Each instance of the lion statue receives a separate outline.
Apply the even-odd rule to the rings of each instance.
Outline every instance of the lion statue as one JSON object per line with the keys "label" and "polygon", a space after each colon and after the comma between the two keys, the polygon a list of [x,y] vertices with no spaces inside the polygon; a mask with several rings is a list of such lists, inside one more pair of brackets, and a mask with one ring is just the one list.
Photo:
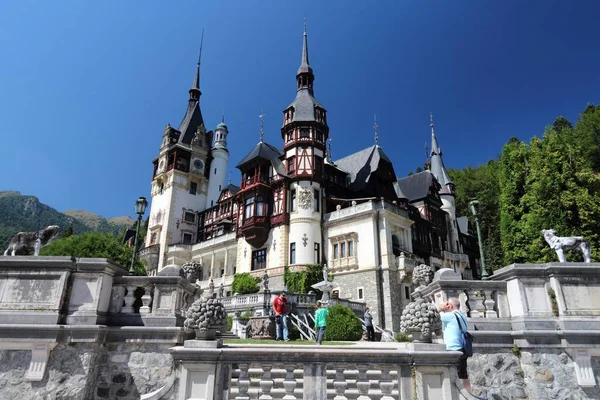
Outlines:
{"label": "lion statue", "polygon": [[556,231],[553,229],[543,229],[541,232],[551,249],[555,251],[560,263],[565,263],[566,261],[563,249],[578,249],[582,255],[585,263],[591,263],[591,252],[589,243],[582,237],[560,237],[556,236]]}
{"label": "lion statue", "polygon": [[41,248],[47,245],[57,237],[61,227],[53,225],[37,232],[20,232],[16,234],[10,242],[8,247],[4,253],[4,256],[14,256],[21,253],[25,248],[34,248],[34,256],[39,256]]}

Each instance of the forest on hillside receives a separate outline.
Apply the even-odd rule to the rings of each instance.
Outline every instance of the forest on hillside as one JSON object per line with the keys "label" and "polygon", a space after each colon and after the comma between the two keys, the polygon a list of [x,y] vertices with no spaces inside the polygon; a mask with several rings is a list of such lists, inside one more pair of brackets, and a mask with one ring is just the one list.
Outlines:
{"label": "forest on hillside", "polygon": [[[448,170],[456,186],[457,215],[467,215],[472,219],[468,206],[469,201],[476,198],[480,201],[480,222],[487,268],[494,270],[513,263],[542,262],[557,261],[556,255],[546,243],[541,233],[541,229],[555,229],[558,236],[583,236],[591,244],[593,260],[600,260],[600,106],[588,105],[574,125],[564,117],[559,117],[546,128],[542,137],[534,137],[527,143],[513,137],[504,146],[499,157],[481,166]],[[582,260],[580,254],[574,252],[566,254],[569,261]]]}

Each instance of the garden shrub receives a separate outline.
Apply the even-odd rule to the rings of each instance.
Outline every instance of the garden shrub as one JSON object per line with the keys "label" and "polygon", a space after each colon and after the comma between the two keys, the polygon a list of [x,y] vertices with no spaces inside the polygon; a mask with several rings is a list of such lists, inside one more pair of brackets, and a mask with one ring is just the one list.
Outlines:
{"label": "garden shrub", "polygon": [[260,278],[254,277],[248,273],[240,273],[234,275],[234,279],[232,285],[232,289],[233,293],[245,294],[258,293],[259,289],[258,283],[260,282]]}
{"label": "garden shrub", "polygon": [[232,317],[231,315],[228,315],[227,320],[227,331],[230,332],[231,332],[232,328],[232,322],[233,324]]}
{"label": "garden shrub", "polygon": [[325,333],[325,341],[357,341],[361,339],[363,332],[362,323],[352,310],[348,307],[340,305],[335,305],[330,307],[329,308],[329,315],[327,319],[327,327]]}
{"label": "garden shrub", "polygon": [[[284,283],[290,293],[307,293],[312,290],[312,285],[320,282],[323,280],[322,269],[322,265],[316,264],[308,265],[306,271],[291,272],[287,266],[284,269]],[[329,281],[333,280],[331,275],[328,278]],[[320,298],[319,294],[317,298]]]}
{"label": "garden shrub", "polygon": [[409,335],[405,333],[401,332],[399,332],[394,337],[397,342],[411,342],[411,339]]}

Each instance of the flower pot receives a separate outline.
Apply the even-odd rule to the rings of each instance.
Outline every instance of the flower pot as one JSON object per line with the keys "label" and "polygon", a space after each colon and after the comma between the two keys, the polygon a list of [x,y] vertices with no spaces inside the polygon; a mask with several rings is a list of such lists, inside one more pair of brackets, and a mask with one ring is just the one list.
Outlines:
{"label": "flower pot", "polygon": [[417,330],[411,330],[412,340],[412,342],[417,343],[432,343],[432,336],[431,332],[425,333],[424,333],[419,329]]}

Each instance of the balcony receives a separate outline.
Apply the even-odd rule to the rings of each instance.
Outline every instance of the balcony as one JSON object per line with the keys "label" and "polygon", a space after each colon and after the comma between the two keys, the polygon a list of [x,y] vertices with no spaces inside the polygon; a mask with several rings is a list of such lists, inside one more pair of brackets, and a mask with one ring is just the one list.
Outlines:
{"label": "balcony", "polygon": [[253,216],[245,220],[243,224],[238,230],[238,235],[243,235],[248,243],[257,248],[262,246],[266,240],[269,232],[271,228],[270,219],[268,216]]}

